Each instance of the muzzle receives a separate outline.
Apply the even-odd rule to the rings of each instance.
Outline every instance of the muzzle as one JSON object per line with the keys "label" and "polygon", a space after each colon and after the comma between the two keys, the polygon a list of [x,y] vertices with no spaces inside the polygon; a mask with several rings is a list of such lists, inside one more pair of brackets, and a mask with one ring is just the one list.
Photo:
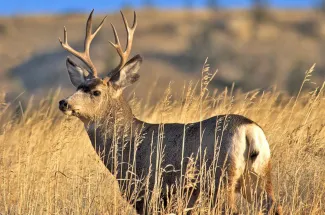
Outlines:
{"label": "muzzle", "polygon": [[62,100],[60,101],[59,102],[59,109],[63,112],[64,112],[70,109],[70,108],[67,101],[66,100]]}

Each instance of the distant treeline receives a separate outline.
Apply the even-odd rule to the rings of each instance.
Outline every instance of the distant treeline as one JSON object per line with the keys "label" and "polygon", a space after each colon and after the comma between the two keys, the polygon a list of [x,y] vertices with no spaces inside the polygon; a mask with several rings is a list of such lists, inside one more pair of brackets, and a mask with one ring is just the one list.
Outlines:
{"label": "distant treeline", "polygon": [[[272,6],[273,2],[272,0],[251,0],[250,3],[252,9],[256,9],[258,10],[262,9],[266,9],[271,6]],[[207,8],[213,9],[217,9],[221,7],[222,7],[223,4],[221,0],[204,0],[202,4],[205,4]],[[320,9],[320,10],[325,12],[325,0],[310,0],[310,6],[318,10]],[[143,0],[143,6],[148,7],[153,7],[158,6],[157,2],[154,0]],[[185,8],[193,8],[196,2],[198,1],[192,0],[183,0],[183,4]],[[130,5],[129,1],[125,0],[124,2],[124,6],[127,7]],[[235,0],[232,0],[233,4],[237,4]],[[292,7],[295,8],[295,6],[293,3]],[[239,8],[240,7],[240,3],[238,3]]]}

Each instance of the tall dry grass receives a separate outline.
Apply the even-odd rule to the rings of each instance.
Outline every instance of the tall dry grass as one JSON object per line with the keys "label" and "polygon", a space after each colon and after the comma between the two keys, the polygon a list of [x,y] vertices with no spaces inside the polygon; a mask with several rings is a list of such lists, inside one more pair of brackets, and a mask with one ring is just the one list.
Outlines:
{"label": "tall dry grass", "polygon": [[[134,212],[119,190],[115,179],[106,169],[92,148],[90,142],[81,122],[73,118],[66,118],[58,111],[57,102],[62,95],[57,92],[52,94],[36,105],[31,102],[24,110],[20,105],[17,109],[13,104],[2,104],[0,114],[1,130],[0,143],[0,213],[7,214],[126,214]],[[257,90],[247,93],[243,93],[233,88],[220,91],[208,91],[208,84],[214,74],[208,72],[207,68],[202,69],[202,82],[194,83],[189,83],[184,86],[182,95],[175,97],[169,87],[155,106],[148,106],[150,98],[143,102],[132,96],[130,102],[136,116],[143,120],[150,122],[193,122],[216,114],[233,113],[245,115],[255,121],[263,127],[269,141],[272,153],[273,180],[276,190],[276,198],[282,203],[285,214],[325,214],[325,208],[325,108],[324,85],[316,88],[311,92],[305,92],[303,87],[306,82],[310,82],[313,67],[306,73],[306,77],[300,91],[296,97],[289,97],[285,92],[280,92],[275,89],[265,92]],[[148,206],[152,213],[160,211],[164,213],[179,212],[184,212],[183,196],[177,186],[172,188],[176,190],[176,195],[170,197],[166,208],[162,209],[160,195],[153,195],[153,199]],[[204,195],[200,207],[194,208],[195,213],[212,213],[209,209],[209,195]],[[238,197],[238,204],[243,213],[257,213],[242,199]],[[132,195],[129,189],[125,195]],[[199,174],[206,175],[201,169]],[[197,174],[194,170],[191,174]]]}

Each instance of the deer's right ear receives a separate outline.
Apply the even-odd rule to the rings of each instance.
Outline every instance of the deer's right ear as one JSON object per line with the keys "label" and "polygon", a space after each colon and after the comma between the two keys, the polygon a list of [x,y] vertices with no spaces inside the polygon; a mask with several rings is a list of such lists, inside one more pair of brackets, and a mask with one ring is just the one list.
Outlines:
{"label": "deer's right ear", "polygon": [[75,87],[77,87],[81,84],[85,82],[86,77],[86,73],[87,71],[83,68],[79,66],[75,63],[69,58],[67,58],[66,63],[67,68],[70,79],[72,83]]}
{"label": "deer's right ear", "polygon": [[132,84],[138,80],[140,76],[139,76],[138,72],[140,68],[140,66],[142,62],[142,58],[140,55],[136,55],[125,64],[122,69],[117,74],[110,79],[110,82],[114,84],[116,86],[121,89],[123,89],[128,86]]}

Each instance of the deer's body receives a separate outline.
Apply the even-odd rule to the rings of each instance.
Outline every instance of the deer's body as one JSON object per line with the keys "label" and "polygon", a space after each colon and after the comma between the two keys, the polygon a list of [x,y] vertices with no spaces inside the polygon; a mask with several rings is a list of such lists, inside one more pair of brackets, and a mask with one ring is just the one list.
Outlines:
{"label": "deer's body", "polygon": [[[89,56],[89,48],[91,41],[102,26],[102,23],[93,35],[91,32],[92,12],[87,22],[85,46],[85,51],[81,53],[77,52],[68,45],[66,32],[62,46],[83,61],[89,67],[89,71],[78,66],[68,58],[67,66],[71,81],[77,88],[77,92],[64,100],[60,101],[60,110],[66,114],[76,116],[82,120],[94,147],[102,158],[108,169],[120,179],[128,178],[128,174],[132,171],[138,179],[142,178],[150,174],[149,189],[152,190],[155,183],[156,174],[159,170],[164,169],[162,176],[163,188],[180,181],[184,174],[190,158],[194,158],[196,168],[202,168],[202,162],[206,170],[211,170],[215,172],[215,186],[217,190],[222,179],[227,190],[229,206],[234,207],[234,196],[236,192],[242,191],[247,201],[252,202],[252,191],[260,198],[265,190],[267,195],[263,202],[262,206],[268,213],[274,205],[274,201],[271,178],[270,157],[270,149],[263,131],[256,123],[240,115],[220,115],[198,122],[186,124],[150,124],[135,118],[129,106],[122,96],[121,91],[127,86],[135,82],[139,78],[138,71],[143,58],[138,55],[127,61],[131,48],[133,36],[136,25],[135,20],[131,29],[122,13],[128,36],[126,51],[122,50],[117,34],[113,25],[115,37],[115,44],[111,43],[116,49],[121,58],[120,64],[104,79],[98,78],[96,70]],[[193,205],[198,196],[199,192],[194,192],[190,204]],[[143,212],[142,204],[138,204],[138,211]],[[276,215],[281,213],[280,208],[276,210]],[[157,160],[163,161],[157,166]],[[163,157],[158,153],[163,151]]]}
{"label": "deer's body", "polygon": [[[259,175],[266,175],[270,159],[270,151],[268,143],[261,128],[250,120],[240,115],[232,115],[225,115],[215,116],[198,123],[180,124],[176,123],[166,124],[151,124],[143,122],[135,118],[131,121],[133,129],[133,131],[122,132],[124,136],[129,135],[124,141],[121,139],[119,144],[124,144],[123,150],[119,149],[119,164],[132,165],[135,161],[136,167],[136,173],[139,175],[148,175],[151,167],[152,175],[155,174],[155,169],[157,158],[157,147],[159,135],[163,135],[162,139],[162,145],[164,148],[164,156],[161,168],[165,169],[168,166],[167,170],[174,170],[164,174],[164,182],[169,185],[180,179],[181,166],[183,166],[183,173],[190,157],[198,154],[200,147],[205,153],[206,164],[209,168],[215,156],[219,157],[215,167],[220,170],[223,168],[232,169],[232,174],[237,175],[237,180],[243,175],[246,168],[246,164],[250,164],[250,170]],[[101,128],[91,123],[86,123],[85,126],[93,146],[103,159],[105,164],[111,172],[115,172],[113,156],[109,154],[114,146],[112,146],[116,134],[106,135],[100,132]],[[143,139],[134,151],[134,143],[130,141],[137,139],[139,130]],[[121,168],[120,165],[118,173],[122,180],[127,173],[128,168]],[[150,187],[154,186],[154,175],[153,175]],[[202,129],[202,138],[200,141],[200,126]],[[182,155],[183,142],[185,147]],[[124,169],[124,172],[119,171],[120,169]],[[101,153],[105,150],[104,154]],[[133,132],[134,136],[131,136]]]}

